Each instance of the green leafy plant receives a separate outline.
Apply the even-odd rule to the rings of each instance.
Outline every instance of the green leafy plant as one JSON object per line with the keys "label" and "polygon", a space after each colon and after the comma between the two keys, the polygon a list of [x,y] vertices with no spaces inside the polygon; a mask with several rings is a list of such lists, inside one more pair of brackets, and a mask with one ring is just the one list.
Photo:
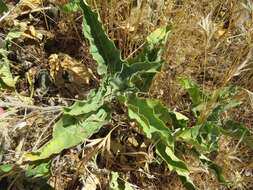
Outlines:
{"label": "green leafy plant", "polygon": [[111,190],[133,190],[133,189],[129,183],[124,181],[124,180],[121,179],[118,173],[119,172],[111,172],[110,187]]}
{"label": "green leafy plant", "polygon": [[1,55],[0,62],[0,89],[6,87],[16,88],[15,87],[15,82],[16,84],[15,80],[12,75],[10,69],[10,65],[9,61],[7,57],[7,51],[6,51],[2,49],[0,49],[0,57]]}
{"label": "green leafy plant", "polygon": [[10,172],[13,168],[13,165],[9,164],[3,164],[5,165],[0,165],[0,174],[6,173]]}
{"label": "green leafy plant", "polygon": [[75,12],[79,10],[80,8],[79,3],[78,5],[79,0],[72,0],[68,2],[68,3],[61,6],[60,5],[61,10],[67,13],[71,12]]}
{"label": "green leafy plant", "polygon": [[[241,124],[232,120],[233,119],[221,117],[225,114],[224,113],[230,110],[230,109],[238,107],[242,102],[235,96],[239,95],[240,89],[236,87],[231,86],[222,88],[217,90],[211,94],[201,91],[199,87],[192,81],[188,79],[181,79],[181,84],[187,91],[192,101],[192,111],[195,118],[196,122],[195,126],[186,130],[181,134],[191,134],[192,139],[185,138],[185,140],[192,140],[202,148],[203,152],[208,153],[218,150],[218,142],[221,135],[227,135],[232,137],[245,143],[251,148],[253,148],[252,140],[253,140],[251,132],[245,127]],[[180,133],[179,137],[183,139]]]}
{"label": "green leafy plant", "polygon": [[10,62],[7,56],[8,54],[8,49],[10,45],[10,42],[14,39],[20,37],[23,33],[19,31],[13,30],[15,31],[10,31],[3,41],[3,48],[0,48],[0,90],[7,87],[10,88],[15,88],[16,80],[18,79],[17,77],[15,78],[13,77],[10,68]]}
{"label": "green leafy plant", "polygon": [[[26,155],[27,160],[33,161],[47,158],[54,154],[60,153],[64,149],[72,147],[82,142],[96,132],[103,126],[110,122],[110,114],[112,110],[110,110],[110,105],[113,100],[116,100],[124,103],[124,96],[126,100],[132,96],[137,96],[138,93],[143,93],[151,83],[152,79],[161,67],[163,62],[159,59],[156,58],[161,55],[162,48],[165,44],[167,38],[171,28],[168,26],[163,27],[153,32],[149,37],[145,45],[145,49],[135,64],[129,64],[126,60],[122,60],[120,56],[120,52],[115,46],[113,42],[106,35],[96,13],[94,13],[88,5],[82,1],[81,1],[80,5],[84,13],[83,26],[83,32],[85,36],[89,41],[90,45],[90,51],[93,57],[98,62],[98,73],[103,77],[99,88],[91,91],[86,100],[76,102],[73,106],[64,109],[63,117],[55,124],[53,134],[53,139],[37,151]],[[144,85],[140,85],[140,79],[143,84]]]}
{"label": "green leafy plant", "polygon": [[[111,122],[111,114],[113,110],[112,102],[117,102],[127,109],[127,113],[130,120],[135,121],[147,138],[151,140],[155,145],[157,155],[164,161],[170,170],[178,174],[184,186],[188,189],[197,189],[189,177],[190,172],[185,162],[175,153],[178,148],[175,143],[180,141],[182,146],[192,145],[191,151],[199,158],[202,163],[206,165],[217,174],[218,180],[223,183],[227,182],[222,174],[222,169],[206,156],[213,151],[218,151],[218,142],[221,135],[228,135],[236,138],[241,139],[252,148],[252,138],[250,132],[242,125],[230,120],[223,123],[222,114],[233,107],[240,105],[240,103],[232,98],[237,94],[238,89],[234,88],[225,88],[219,91],[213,96],[207,93],[201,91],[199,87],[193,82],[187,79],[181,79],[182,85],[188,93],[192,101],[192,112],[197,122],[191,127],[188,126],[189,119],[185,116],[177,112],[172,111],[166,107],[158,100],[145,98],[155,75],[159,72],[163,64],[162,55],[169,34],[171,30],[171,26],[165,26],[158,29],[151,33],[147,38],[141,53],[134,58],[127,60],[122,59],[119,51],[108,37],[104,30],[97,14],[84,2],[80,0],[80,7],[83,11],[83,30],[84,36],[88,39],[90,46],[90,52],[97,63],[97,72],[102,78],[99,88],[91,91],[86,100],[78,101],[68,108],[64,108],[62,118],[54,125],[53,138],[47,143],[35,152],[26,153],[24,157],[26,161],[35,161],[47,159],[52,156],[58,154],[65,149],[73,147],[83,142]],[[116,190],[118,187],[117,180],[119,176],[114,172],[112,184]]]}
{"label": "green leafy plant", "polygon": [[225,112],[240,105],[242,103],[235,97],[240,93],[240,89],[233,87],[225,87],[220,89],[216,91],[212,94],[201,91],[197,84],[192,81],[188,79],[181,79],[181,83],[183,87],[188,93],[192,102],[192,112],[195,118],[196,122],[194,126],[190,128],[185,128],[176,132],[175,136],[178,141],[182,141],[187,143],[193,146],[193,151],[203,164],[207,165],[210,169],[214,171],[219,181],[226,184],[229,181],[226,181],[222,173],[222,168],[217,165],[205,156],[213,152],[219,152],[219,140],[223,134],[224,135],[229,136],[244,143],[249,146],[249,148],[253,149],[253,137],[250,131],[243,124],[236,122],[231,119],[223,117]]}
{"label": "green leafy plant", "polygon": [[8,7],[6,5],[3,1],[4,0],[0,0],[0,14],[2,14],[4,12],[8,11]]}

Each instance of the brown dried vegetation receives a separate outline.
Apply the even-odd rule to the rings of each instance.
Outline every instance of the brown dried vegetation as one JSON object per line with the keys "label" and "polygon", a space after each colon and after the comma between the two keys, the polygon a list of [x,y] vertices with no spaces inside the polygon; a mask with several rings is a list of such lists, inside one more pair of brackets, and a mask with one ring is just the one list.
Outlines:
{"label": "brown dried vegetation", "polygon": [[[114,41],[124,57],[134,56],[142,45],[146,36],[157,27],[169,22],[173,24],[173,31],[169,39],[164,56],[166,63],[161,73],[157,75],[150,92],[150,96],[159,98],[168,106],[185,114],[189,113],[190,102],[184,91],[179,87],[178,76],[186,76],[194,79],[205,89],[214,90],[230,84],[235,84],[245,89],[243,105],[238,109],[231,111],[231,115],[251,129],[253,124],[253,2],[249,0],[226,0],[222,1],[194,0],[115,0],[93,1],[89,1],[100,16],[109,35]],[[5,35],[13,28],[21,28],[26,35],[12,41],[11,50],[8,58],[12,61],[11,69],[13,74],[19,77],[17,84],[17,93],[8,90],[0,92],[0,107],[9,108],[6,112],[0,115],[0,144],[4,146],[4,156],[0,157],[0,161],[4,163],[11,163],[18,162],[24,152],[35,150],[46,142],[50,137],[53,123],[60,115],[60,108],[71,104],[74,99],[84,97],[89,90],[97,85],[98,79],[95,69],[95,63],[90,57],[87,44],[81,33],[81,14],[66,14],[58,11],[57,6],[66,1],[33,1],[39,3],[31,5],[22,3],[31,1],[21,1],[17,4],[9,0],[10,7],[15,7],[0,23],[0,35]],[[60,155],[53,159],[52,175],[49,180],[50,185],[56,190],[67,189],[108,189],[110,171],[119,171],[130,184],[137,189],[174,189],[179,190],[184,189],[176,175],[168,170],[165,166],[154,163],[153,146],[137,131],[133,124],[129,124],[126,118],[118,118],[123,116],[115,113],[115,126],[109,126],[101,131],[91,141],[95,146],[84,147],[80,146],[65,151]],[[240,143],[228,138],[224,138],[220,141],[221,151],[213,156],[213,160],[223,167],[225,176],[232,181],[230,189],[253,189],[253,152]],[[200,189],[226,189],[223,185],[219,184],[213,174],[208,172],[195,158],[186,155],[183,159],[190,167],[191,177]],[[64,67],[60,74],[65,78],[57,78],[58,84],[50,77],[52,55],[64,54],[76,61]],[[36,185],[29,187],[24,182],[21,175],[10,182],[12,190],[35,189]],[[73,63],[83,64],[81,71],[88,72],[73,75]],[[77,84],[85,86],[82,90],[69,89]],[[79,82],[75,79],[84,80]]]}

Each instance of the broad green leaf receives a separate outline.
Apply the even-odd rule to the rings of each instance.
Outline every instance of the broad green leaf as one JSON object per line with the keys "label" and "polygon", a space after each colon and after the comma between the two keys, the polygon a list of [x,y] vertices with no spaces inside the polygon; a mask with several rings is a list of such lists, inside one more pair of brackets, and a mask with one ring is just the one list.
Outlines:
{"label": "broad green leaf", "polygon": [[181,84],[184,89],[186,90],[190,97],[193,105],[193,107],[195,107],[202,103],[203,101],[202,97],[203,95],[199,87],[196,83],[189,79],[182,79],[184,78],[180,79]]}
{"label": "broad green leaf", "polygon": [[153,32],[147,37],[146,43],[144,46],[144,52],[143,54],[149,62],[153,62],[154,61],[158,62],[161,61],[161,57],[168,38],[168,36],[171,31],[171,26],[164,26],[162,27],[157,29]]}
{"label": "broad green leaf", "polygon": [[170,111],[169,114],[170,114],[171,122],[172,125],[174,130],[179,128],[183,129],[187,127],[188,125],[188,123],[189,119],[187,117],[182,114],[178,112],[174,112]]}
{"label": "broad green leaf", "polygon": [[229,99],[225,101],[221,101],[216,103],[214,107],[210,112],[208,115],[207,120],[209,122],[213,122],[217,124],[221,123],[220,122],[220,120],[221,114],[225,112],[226,111],[228,111],[233,108],[238,107],[241,103],[241,102],[235,99],[229,98],[231,99]]}
{"label": "broad green leaf", "polygon": [[175,133],[175,138],[176,136],[177,141],[182,141],[188,143],[188,144],[193,146],[199,151],[202,153],[209,153],[213,151],[217,151],[218,149],[218,142],[220,138],[220,128],[211,122],[209,122],[204,125],[197,125],[190,128],[181,129]]}
{"label": "broad green leaf", "polygon": [[146,39],[146,41],[144,45],[143,50],[139,55],[132,59],[128,60],[128,63],[131,64],[137,62],[146,62],[147,64],[150,62],[159,62],[161,61],[161,57],[163,52],[169,35],[171,31],[171,26],[167,25],[159,28],[152,32]]}
{"label": "broad green leaf", "polygon": [[[233,87],[226,87],[219,90],[218,90],[214,93],[215,101],[214,101],[211,99],[210,98],[211,105],[208,101],[204,107],[208,107],[208,113],[205,115],[207,115],[206,122],[211,123],[214,125],[222,126],[221,125],[221,114],[229,110],[238,106],[241,104],[241,101],[235,99],[235,95],[239,93],[238,89]],[[206,112],[206,109],[201,110]]]}
{"label": "broad green leaf", "polygon": [[178,128],[186,128],[188,124],[188,120],[189,120],[187,117],[180,113],[175,111],[170,111],[168,108],[161,104],[162,103],[158,100],[154,100],[149,101],[149,106],[153,108],[154,110],[154,114],[166,124],[168,123],[169,124],[173,127],[173,131],[174,130]]}
{"label": "broad green leaf", "polygon": [[8,11],[8,7],[6,5],[3,1],[4,0],[0,0],[0,14],[2,14],[4,12]]}
{"label": "broad green leaf", "polygon": [[149,99],[144,99],[132,96],[130,96],[127,101],[128,110],[128,114],[130,118],[136,120],[142,129],[146,136],[150,139],[157,140],[161,140],[167,142],[169,146],[174,147],[174,140],[171,133],[170,129],[166,127],[165,123],[160,119],[158,117],[154,112],[154,108],[158,103],[159,105],[159,101],[157,101]]}
{"label": "broad green leaf", "polygon": [[209,152],[216,151],[217,151],[219,147],[218,142],[221,136],[220,129],[219,125],[218,125],[214,122],[206,122],[202,127],[200,130],[200,134],[199,135],[201,138],[201,143],[206,145],[208,147],[209,151]]}
{"label": "broad green leaf", "polygon": [[91,112],[93,112],[97,110],[101,107],[107,102],[111,102],[115,95],[117,90],[118,90],[118,86],[113,84],[111,80],[105,78],[100,87],[97,91],[91,91],[89,95],[86,100],[80,101],[76,101],[71,107],[65,108],[65,112],[64,112],[66,115],[77,116],[90,113]]}
{"label": "broad green leaf", "polygon": [[168,36],[171,30],[171,26],[164,26],[160,28],[159,28],[153,32],[148,36],[144,45],[143,51],[136,57],[132,59],[128,60],[128,65],[125,66],[121,74],[123,79],[124,78],[128,77],[130,86],[133,86],[140,90],[140,91],[147,92],[149,89],[153,79],[156,73],[160,71],[163,64],[163,62],[161,58]]}
{"label": "broad green leaf", "polygon": [[[221,117],[223,113],[241,104],[241,102],[234,98],[239,92],[238,88],[232,86],[216,90],[211,97],[211,95],[207,93],[203,94],[203,93],[200,89],[197,84],[192,81],[188,79],[181,79],[181,84],[187,91],[193,103],[193,107],[192,111],[197,118],[197,122],[196,127],[189,129],[181,130],[177,132],[177,138],[178,138],[194,146],[198,149],[207,153],[207,152],[218,151],[218,142],[220,138],[221,134],[221,130],[222,122]],[[195,134],[193,138],[192,134],[193,130]]]}
{"label": "broad green leaf", "polygon": [[179,175],[180,179],[185,187],[189,190],[195,190],[196,188],[189,176],[189,171],[186,165],[183,161],[176,157],[172,149],[162,142],[158,142],[156,146],[156,151],[159,156],[165,161],[168,167],[171,171],[174,171]]}
{"label": "broad green leaf", "polygon": [[[214,122],[217,124],[221,123],[220,122],[220,117],[222,113],[238,106],[242,103],[234,97],[239,93],[239,88],[233,87],[235,86],[226,87],[219,89],[215,91],[214,92],[212,96],[206,92],[204,94],[195,83],[190,80],[186,79],[182,79],[181,81],[182,85],[187,91],[190,96],[194,106],[192,110],[195,116],[197,117],[201,115],[201,112],[205,113],[206,117],[206,121]],[[202,122],[203,124],[203,120],[199,120]]]}
{"label": "broad green leaf", "polygon": [[10,172],[13,168],[14,166],[11,164],[2,164],[4,165],[0,165],[0,174],[5,173],[6,173]]}
{"label": "broad green leaf", "polygon": [[27,169],[26,170],[25,175],[28,177],[35,177],[33,178],[41,177],[45,177],[49,175],[50,171],[50,164],[48,163],[41,163],[39,164],[35,164],[29,165]]}
{"label": "broad green leaf", "polygon": [[[174,153],[174,138],[169,128],[167,128],[163,120],[165,120],[163,116],[159,115],[159,107],[162,107],[159,101],[155,100],[138,98],[139,97],[131,97],[131,96],[127,99],[128,113],[129,117],[137,122],[139,126],[140,126],[147,137],[152,140],[156,143],[156,151],[161,158],[166,162],[170,170],[175,171],[179,176],[184,185],[188,189],[195,189],[195,188],[189,177],[189,173],[188,169],[186,165],[183,161],[176,157]],[[166,112],[163,107],[161,114]]]}
{"label": "broad green leaf", "polygon": [[[13,77],[10,70],[10,63],[7,57],[7,51],[3,49],[0,49],[0,89],[6,87],[6,86],[8,87],[15,88],[15,86],[17,78],[15,80]],[[8,46],[9,41],[10,41],[21,36],[23,32],[17,31],[12,31],[8,33],[4,40],[5,46],[7,50]]]}
{"label": "broad green leaf", "polygon": [[5,48],[3,49],[5,50],[1,49],[1,51],[10,50],[9,49],[9,48],[12,44],[12,42],[11,44],[12,40],[18,38],[24,34],[24,32],[20,31],[23,29],[14,29],[9,32],[8,33],[2,43],[2,48]]}
{"label": "broad green leaf", "polygon": [[[221,117],[222,113],[231,109],[241,104],[242,103],[238,101],[230,98],[231,99],[224,100],[220,100],[214,104],[214,106],[207,115],[207,119],[203,122],[202,123],[198,122],[198,126],[201,126],[198,132],[197,138],[199,143],[202,146],[207,148],[209,152],[216,151],[218,150],[218,142],[221,136],[222,122]],[[204,111],[206,110],[201,110]]]}
{"label": "broad green leaf", "polygon": [[121,59],[120,51],[115,47],[114,43],[110,40],[106,34],[97,14],[91,10],[91,9],[87,4],[85,1],[81,0],[80,5],[83,11],[83,31],[84,35],[88,40],[90,44],[90,51],[93,57],[97,62],[98,66],[98,74],[103,75],[107,73],[111,73],[113,74],[121,71],[123,65],[123,61]]}
{"label": "broad green leaf", "polygon": [[251,131],[242,124],[234,121],[232,120],[227,120],[221,129],[221,132],[225,135],[232,137],[238,140],[240,140],[247,145],[252,149],[253,149],[253,135]]}
{"label": "broad green leaf", "polygon": [[35,152],[25,154],[25,159],[28,161],[33,161],[45,159],[53,155],[61,152],[62,150],[70,148],[79,144],[84,141],[99,130],[102,126],[108,123],[107,118],[107,112],[103,109],[98,110],[98,111],[91,114],[87,118],[83,120],[64,115],[54,126],[53,136],[52,140],[51,140],[37,151]]}
{"label": "broad green leaf", "polygon": [[6,55],[7,53],[7,52],[1,49],[0,50],[0,55],[2,58],[0,60],[0,88],[4,86],[5,85],[12,88],[15,88],[15,84],[16,82],[11,73],[9,65],[10,64],[8,59]]}
{"label": "broad green leaf", "polygon": [[87,99],[88,100],[76,101],[72,106],[64,108],[64,113],[67,115],[73,116],[77,116],[85,114],[98,110],[103,104],[103,98],[104,93],[102,89],[99,89],[97,93],[95,91],[91,91]]}
{"label": "broad green leaf", "polygon": [[156,73],[160,70],[162,63],[163,62],[136,62],[136,63],[128,65],[125,67],[120,75],[122,78],[126,78],[131,77],[140,73]]}
{"label": "broad green leaf", "polygon": [[80,8],[79,4],[80,0],[71,0],[66,4],[65,4],[59,8],[62,8],[60,9],[67,13],[76,12],[80,10]]}
{"label": "broad green leaf", "polygon": [[160,71],[162,64],[162,62],[139,62],[128,65],[124,65],[123,71],[119,74],[122,79],[127,81],[129,87],[133,87],[136,88],[141,91],[144,92],[148,91],[152,82],[153,79],[156,73]]}
{"label": "broad green leaf", "polygon": [[194,146],[198,151],[206,153],[209,152],[208,147],[203,143],[199,142],[199,137],[198,139],[199,134],[199,130],[201,126],[195,126],[191,128],[185,128],[181,129],[175,133],[176,140],[178,141],[182,141],[188,143],[190,145]]}
{"label": "broad green leaf", "polygon": [[210,169],[214,172],[217,177],[218,181],[222,183],[226,183],[228,182],[224,179],[226,178],[224,177],[222,168],[208,158],[204,155],[203,154],[199,154],[199,158],[202,163],[207,165],[209,169]]}
{"label": "broad green leaf", "polygon": [[[202,104],[204,108],[205,107],[210,107],[209,108],[208,113],[206,109],[199,109],[200,111],[207,112],[206,114],[206,118],[204,122],[198,119],[198,125],[202,125],[199,131],[198,139],[200,144],[205,146],[208,148],[209,152],[216,151],[218,150],[218,142],[220,138],[221,134],[222,123],[222,119],[221,117],[223,113],[241,104],[241,102],[236,99],[234,99],[234,97],[238,92],[237,88],[231,87],[227,87],[221,89],[214,93],[214,97],[218,96],[213,103],[213,99],[209,97],[211,104],[209,102],[203,103],[196,107],[200,107]],[[205,106],[203,105],[206,103],[206,105]]]}

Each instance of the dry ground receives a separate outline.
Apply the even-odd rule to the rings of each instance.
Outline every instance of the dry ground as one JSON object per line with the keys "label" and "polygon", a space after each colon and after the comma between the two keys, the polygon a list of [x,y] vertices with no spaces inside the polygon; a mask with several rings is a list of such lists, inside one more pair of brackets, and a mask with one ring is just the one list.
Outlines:
{"label": "dry ground", "polygon": [[[134,56],[142,45],[147,34],[159,26],[169,22],[173,24],[173,32],[169,38],[164,57],[166,63],[161,72],[157,76],[150,92],[150,96],[159,98],[168,106],[187,115],[189,111],[190,104],[185,92],[179,87],[178,76],[186,76],[192,78],[205,89],[213,90],[231,84],[235,84],[245,89],[243,106],[229,113],[252,130],[253,123],[253,69],[253,2],[249,0],[133,0],[89,0],[92,5],[99,13],[109,35],[120,49],[123,57]],[[29,1],[33,4],[9,1],[10,7],[16,7],[0,23],[0,35],[5,35],[13,28],[25,27],[24,32],[29,36],[17,38],[11,42],[11,52],[8,58],[12,61],[11,68],[14,75],[19,77],[15,93],[9,90],[1,91],[0,107],[9,108],[1,117],[0,125],[0,137],[5,150],[3,158],[0,157],[0,161],[4,163],[18,163],[22,154],[26,151],[35,150],[50,139],[53,123],[60,117],[60,108],[71,104],[73,100],[83,98],[88,91],[98,85],[98,77],[95,70],[95,64],[88,52],[87,43],[82,36],[81,29],[81,15],[59,12],[57,6],[66,1]],[[53,159],[52,175],[49,180],[50,185],[56,190],[67,189],[92,189],[96,183],[100,189],[108,189],[110,170],[121,172],[122,176],[138,189],[158,189],[179,190],[184,189],[177,176],[162,165],[153,164],[152,150],[137,148],[130,139],[144,140],[143,135],[137,134],[131,127],[123,125],[111,134],[112,153],[119,148],[124,154],[114,157],[109,154],[96,154],[96,150],[79,146],[65,152]],[[224,175],[233,182],[229,189],[253,189],[253,151],[229,138],[223,138],[220,143],[221,151],[214,156],[213,160],[224,168]],[[69,54],[66,59],[59,56],[60,62],[68,60],[69,65],[82,62],[84,66],[80,66],[80,70],[90,69],[93,73],[83,90],[77,85],[83,82],[83,78],[75,78],[83,75],[78,74],[74,76],[75,80],[66,82],[64,78],[58,78],[55,83],[46,79],[53,75],[53,63],[52,54],[64,55]],[[227,189],[218,183],[214,175],[204,168],[200,167],[200,163],[193,158],[185,156],[184,160],[189,164],[192,178],[200,189]],[[1,184],[8,183],[13,190],[36,189],[36,180],[33,187],[20,175]],[[93,138],[105,137],[111,129],[104,129]],[[115,118],[122,121],[126,118]]]}

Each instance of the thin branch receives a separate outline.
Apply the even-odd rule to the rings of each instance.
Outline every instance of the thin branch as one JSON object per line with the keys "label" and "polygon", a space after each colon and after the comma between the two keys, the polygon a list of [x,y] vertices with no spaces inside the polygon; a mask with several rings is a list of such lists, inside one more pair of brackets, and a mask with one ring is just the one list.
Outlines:
{"label": "thin branch", "polygon": [[51,112],[49,111],[56,112],[61,111],[63,107],[61,106],[52,106],[42,107],[30,105],[23,104],[19,102],[17,102],[13,103],[0,101],[0,107],[9,107],[22,108],[36,110],[47,111]]}

